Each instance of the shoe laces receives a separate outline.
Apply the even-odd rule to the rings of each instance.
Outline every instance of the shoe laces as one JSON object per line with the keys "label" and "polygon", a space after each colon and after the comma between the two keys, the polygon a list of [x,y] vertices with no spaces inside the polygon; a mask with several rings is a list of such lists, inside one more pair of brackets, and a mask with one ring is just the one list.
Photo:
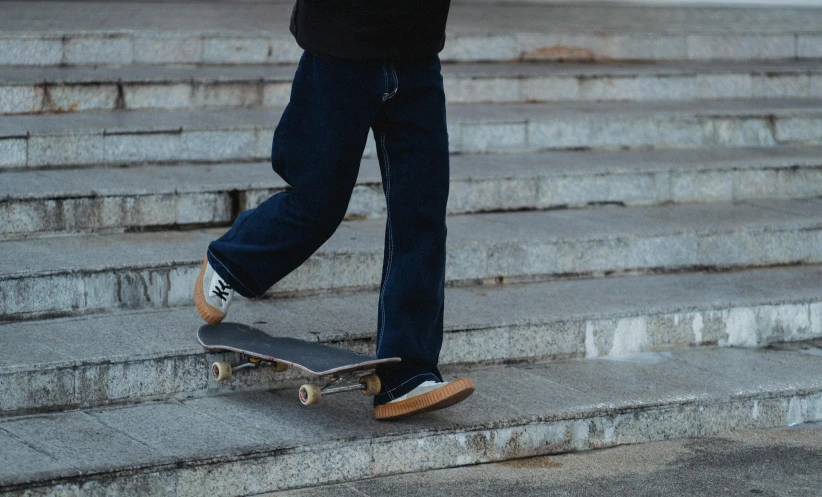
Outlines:
{"label": "shoe laces", "polygon": [[234,289],[221,279],[217,279],[217,284],[212,289],[212,294],[220,299],[225,302],[228,299],[230,291]]}

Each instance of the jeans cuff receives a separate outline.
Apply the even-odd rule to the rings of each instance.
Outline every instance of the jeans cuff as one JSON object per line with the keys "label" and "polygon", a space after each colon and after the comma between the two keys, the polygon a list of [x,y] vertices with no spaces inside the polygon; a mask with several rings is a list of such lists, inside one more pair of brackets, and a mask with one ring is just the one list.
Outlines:
{"label": "jeans cuff", "polygon": [[262,297],[249,288],[249,287],[236,277],[229,267],[216,256],[212,250],[207,250],[207,256],[208,260],[215,272],[225,281],[229,284],[234,291],[246,298],[258,298]]}

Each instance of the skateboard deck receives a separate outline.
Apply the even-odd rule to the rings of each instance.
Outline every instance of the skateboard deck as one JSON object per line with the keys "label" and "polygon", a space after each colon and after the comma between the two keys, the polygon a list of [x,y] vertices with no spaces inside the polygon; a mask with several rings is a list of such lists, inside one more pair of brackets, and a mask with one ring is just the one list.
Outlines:
{"label": "skateboard deck", "polygon": [[236,352],[271,362],[282,363],[299,368],[313,375],[326,376],[361,370],[374,369],[377,365],[389,363],[400,362],[400,358],[379,359],[373,356],[358,353],[323,344],[285,337],[273,337],[258,329],[247,325],[236,323],[221,323],[217,325],[203,325],[198,331],[198,340],[203,347],[213,350],[224,350]]}
{"label": "skateboard deck", "polygon": [[330,377],[324,388],[311,384],[303,384],[299,390],[299,398],[302,404],[307,406],[319,403],[322,396],[359,390],[363,395],[372,396],[381,392],[381,381],[376,374],[353,376],[355,372],[373,370],[380,364],[400,362],[400,358],[395,357],[382,359],[322,344],[286,337],[273,337],[254,327],[237,323],[221,323],[217,325],[202,325],[198,331],[198,340],[203,347],[211,350],[236,352],[244,355],[246,362],[234,365],[221,360],[212,364],[211,375],[218,382],[230,379],[235,371],[248,368],[273,367],[275,371],[282,372],[293,366],[313,375]]}

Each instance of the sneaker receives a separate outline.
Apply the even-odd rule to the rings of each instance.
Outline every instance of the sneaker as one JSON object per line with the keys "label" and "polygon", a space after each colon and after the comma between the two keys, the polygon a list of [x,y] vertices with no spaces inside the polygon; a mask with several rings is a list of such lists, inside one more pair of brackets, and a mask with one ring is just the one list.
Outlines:
{"label": "sneaker", "polygon": [[234,291],[214,270],[206,257],[203,262],[201,270],[195,284],[194,293],[195,303],[199,314],[203,320],[212,325],[220,323],[225,317],[234,295]]}
{"label": "sneaker", "polygon": [[468,398],[474,391],[474,383],[469,379],[461,378],[448,382],[426,381],[406,394],[385,404],[375,407],[375,418],[383,420],[396,419],[411,415],[437,410],[452,406]]}

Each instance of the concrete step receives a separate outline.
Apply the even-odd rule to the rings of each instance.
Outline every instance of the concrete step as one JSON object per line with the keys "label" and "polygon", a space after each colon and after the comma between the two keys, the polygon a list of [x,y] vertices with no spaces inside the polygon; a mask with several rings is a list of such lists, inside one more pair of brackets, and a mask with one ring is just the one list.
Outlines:
{"label": "concrete step", "polygon": [[[733,268],[822,262],[822,199],[800,200],[766,200],[698,205],[639,207],[604,207],[576,210],[500,213],[452,217],[449,221],[447,281],[451,284],[528,281],[572,276],[635,272],[681,271],[696,268]],[[0,242],[3,257],[0,261],[0,290],[3,294],[1,320],[30,319],[45,315],[68,315],[127,308],[158,308],[191,304],[193,285],[208,243],[219,236],[225,229],[191,231],[45,237],[38,239]],[[346,222],[310,260],[272,288],[269,295],[283,296],[377,288],[383,260],[384,219]]]}
{"label": "concrete step", "polygon": [[[817,61],[763,62],[681,62],[580,64],[572,63],[459,64],[442,66],[446,93],[449,103],[513,103],[567,101],[614,101],[699,100],[757,98],[822,98],[822,68]],[[274,107],[287,104],[295,65],[251,65],[247,66],[158,66],[27,68],[0,68],[0,114],[9,114],[127,109],[132,110],[161,109],[213,109]]]}
{"label": "concrete step", "polygon": [[[799,199],[822,196],[822,147],[790,147],[688,150],[684,151],[556,152],[474,156],[456,155],[451,160],[451,193],[449,197],[449,214],[460,214],[490,211],[549,209],[611,203],[626,205],[753,200],[765,198]],[[3,173],[0,190],[0,236],[9,239],[35,233],[77,232],[183,226],[226,225],[242,210],[256,207],[263,199],[284,189],[286,185],[266,164],[251,164],[152,166],[129,168],[62,169]],[[348,219],[378,218],[385,215],[385,204],[377,160],[363,160],[357,185],[348,209]]]}
{"label": "concrete step", "polygon": [[740,430],[822,421],[822,357],[794,352],[707,348],[636,356],[627,361],[575,360],[451,372],[446,377],[471,376],[477,387],[476,393],[461,405],[398,422],[374,422],[369,400],[355,394],[329,397],[313,409],[299,406],[295,390],[242,394],[13,418],[0,421],[0,437],[6,462],[0,470],[0,491],[10,496],[83,494],[198,495],[255,495],[263,492],[517,458],[684,437],[712,436]]}
{"label": "concrete step", "polygon": [[[441,56],[445,61],[600,60],[814,59],[822,57],[822,8],[654,7],[643,6],[493,5],[456,1],[450,11],[446,46]],[[36,2],[4,2],[4,15],[0,22],[0,65],[24,66],[166,64],[170,63],[245,64],[296,62],[301,52],[288,31],[292,2],[163,2],[159,3],[54,1]]]}
{"label": "concrete step", "polygon": [[[718,147],[773,146],[779,144],[822,144],[822,99],[763,99],[746,101],[732,100],[690,102],[609,103],[495,104],[451,106],[448,110],[450,146],[454,153],[475,153],[554,149],[606,148],[615,149],[660,149]],[[0,169],[181,162],[219,162],[265,160],[270,157],[271,139],[282,110],[273,108],[262,110],[193,111],[117,111],[62,114],[5,116],[0,123]],[[370,136],[364,155],[375,155],[374,139]]]}
{"label": "concrete step", "polygon": [[390,476],[265,494],[265,497],[378,497],[396,494],[400,488],[404,497],[428,497],[432,495],[446,495],[527,497],[556,495],[598,497],[616,495],[665,495],[669,497],[689,497],[709,494],[719,489],[728,494],[815,495],[822,486],[819,468],[822,464],[822,423],[806,423],[787,427],[746,430],[706,437],[673,439],[621,446],[603,450],[576,452]]}
{"label": "concrete step", "polygon": [[[762,347],[776,341],[795,341],[822,337],[822,295],[819,290],[822,266],[761,269],[724,273],[695,273],[607,278],[485,287],[446,289],[445,334],[441,363],[449,367],[456,365],[569,358],[619,358],[638,353],[708,345]],[[228,392],[289,387],[305,376],[293,371],[277,374],[270,370],[239,372],[226,383],[218,384],[208,375],[212,360],[241,361],[237,355],[206,353],[196,341],[195,331],[202,323],[192,306],[181,309],[131,312],[0,325],[5,352],[0,359],[0,416],[157,399],[198,397]],[[363,294],[264,301],[239,300],[232,305],[229,320],[255,325],[275,336],[289,336],[373,354],[378,300],[376,291]]]}

